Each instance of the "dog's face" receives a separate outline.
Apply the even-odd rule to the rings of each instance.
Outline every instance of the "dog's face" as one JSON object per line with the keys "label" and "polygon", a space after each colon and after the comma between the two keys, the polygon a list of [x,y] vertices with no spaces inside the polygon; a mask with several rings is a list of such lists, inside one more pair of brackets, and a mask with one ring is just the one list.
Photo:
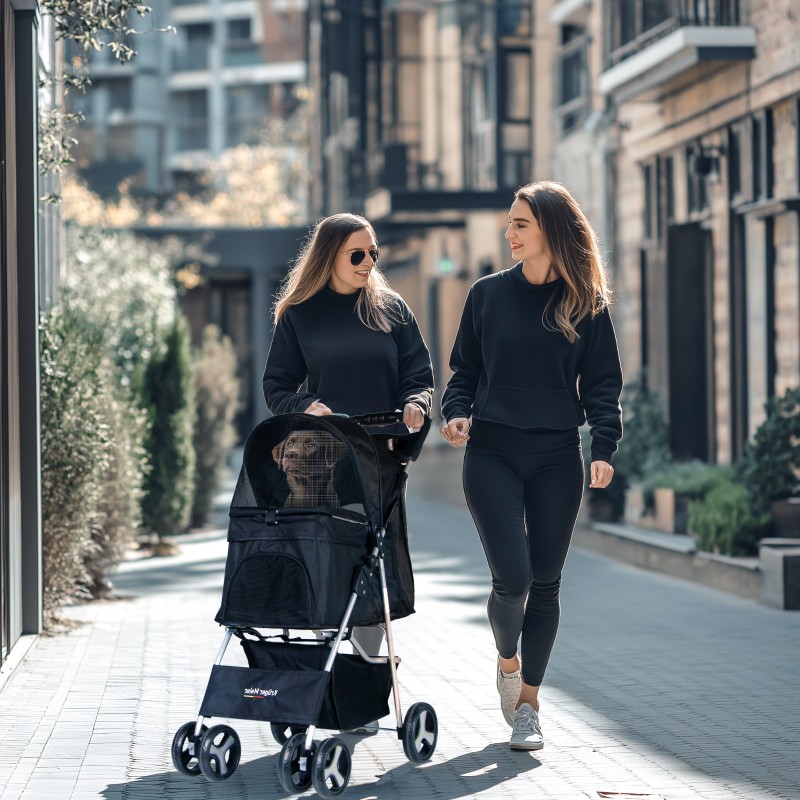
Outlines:
{"label": "dog's face", "polygon": [[288,437],[273,448],[272,455],[281,470],[285,473],[291,492],[285,506],[312,506],[337,505],[338,501],[332,485],[333,468],[346,453],[346,445],[325,431],[298,430],[291,433]]}

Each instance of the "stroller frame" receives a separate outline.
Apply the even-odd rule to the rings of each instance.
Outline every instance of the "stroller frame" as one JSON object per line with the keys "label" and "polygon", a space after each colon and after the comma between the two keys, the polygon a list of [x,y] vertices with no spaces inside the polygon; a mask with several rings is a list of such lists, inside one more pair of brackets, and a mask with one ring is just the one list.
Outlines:
{"label": "stroller frame", "polygon": [[[375,544],[353,573],[346,607],[337,626],[315,628],[315,639],[290,637],[291,626],[282,627],[282,634],[262,636],[256,628],[276,629],[276,625],[224,625],[225,633],[212,667],[212,676],[197,718],[181,727],[173,739],[172,760],[176,768],[185,775],[201,774],[213,781],[222,781],[232,776],[238,766],[241,750],[238,734],[226,724],[207,728],[204,722],[214,716],[259,719],[235,713],[204,713],[217,669],[246,671],[244,667],[220,667],[233,635],[240,638],[247,653],[246,642],[265,642],[269,639],[281,639],[287,647],[310,653],[310,648],[330,648],[321,671],[327,674],[326,687],[332,683],[332,673],[343,641],[350,640],[358,657],[367,664],[388,666],[390,676],[397,735],[409,760],[415,763],[425,762],[434,754],[438,733],[438,723],[434,709],[428,703],[414,703],[403,716],[397,672],[401,659],[396,655],[385,561],[386,529],[385,524],[376,529],[370,525]],[[314,739],[319,724],[324,695],[320,694],[314,721],[307,725],[271,723],[272,735],[282,745],[277,774],[284,789],[291,793],[301,792],[313,785],[319,795],[327,798],[338,797],[348,786],[351,766],[350,750],[343,740],[333,737],[318,744]],[[380,584],[380,595],[388,656],[370,656],[353,637],[350,621],[359,598],[366,596],[377,571]],[[402,422],[402,412],[387,412],[349,418],[363,426],[386,425]],[[427,418],[409,460],[415,460],[430,424]],[[302,513],[293,509],[276,509],[274,515],[290,517]],[[255,640],[248,638],[247,634],[257,636]]]}

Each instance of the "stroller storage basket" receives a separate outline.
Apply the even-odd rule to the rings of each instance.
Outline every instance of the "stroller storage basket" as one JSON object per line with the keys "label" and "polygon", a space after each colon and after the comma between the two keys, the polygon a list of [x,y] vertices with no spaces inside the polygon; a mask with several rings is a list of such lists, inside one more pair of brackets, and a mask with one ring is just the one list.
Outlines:
{"label": "stroller storage basket", "polygon": [[370,664],[359,656],[339,653],[334,661],[331,674],[323,670],[330,651],[328,646],[245,640],[241,641],[251,668],[214,666],[200,714],[300,725],[314,725],[329,729],[350,729],[382,717],[389,713],[388,699],[391,688],[391,674],[389,664]]}

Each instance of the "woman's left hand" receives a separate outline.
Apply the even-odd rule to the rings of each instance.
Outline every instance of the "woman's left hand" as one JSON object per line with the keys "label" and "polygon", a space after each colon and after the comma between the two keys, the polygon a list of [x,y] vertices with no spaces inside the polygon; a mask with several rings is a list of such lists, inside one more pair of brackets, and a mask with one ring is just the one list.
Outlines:
{"label": "woman's left hand", "polygon": [[420,429],[424,423],[424,415],[419,406],[414,403],[406,403],[404,407],[403,418],[403,422],[409,429],[416,430]]}
{"label": "woman's left hand", "polygon": [[590,466],[590,488],[596,488],[600,489],[605,488],[611,483],[614,473],[614,469],[609,462],[602,461],[593,461]]}

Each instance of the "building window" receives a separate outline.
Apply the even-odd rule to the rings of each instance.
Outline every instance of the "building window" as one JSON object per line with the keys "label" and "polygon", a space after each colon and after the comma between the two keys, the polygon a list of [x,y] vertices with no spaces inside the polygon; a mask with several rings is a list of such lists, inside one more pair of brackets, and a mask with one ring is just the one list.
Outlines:
{"label": "building window", "polygon": [[688,147],[685,154],[685,158],[687,167],[687,192],[688,210],[690,214],[704,212],[708,207],[708,194],[705,179],[705,175],[700,173],[696,167],[696,162],[697,154],[703,151],[699,143],[699,144]]}
{"label": "building window", "polygon": [[175,128],[175,143],[177,151],[198,150],[208,149],[208,94],[206,90],[192,90],[172,93],[170,100]]}
{"label": "building window", "polygon": [[500,37],[515,36],[531,36],[531,3],[518,0],[497,0],[497,32]]}
{"label": "building window", "polygon": [[521,121],[530,119],[532,102],[531,93],[532,80],[531,61],[531,54],[529,50],[508,50],[503,53],[503,65],[504,96],[503,115],[505,120]]}
{"label": "building window", "polygon": [[675,218],[674,174],[674,160],[672,156],[665,156],[662,161],[662,170],[664,181],[665,216],[668,224],[673,222]]}
{"label": "building window", "polygon": [[206,70],[209,66],[209,51],[212,40],[212,26],[206,23],[201,24],[182,25],[178,30],[181,40],[178,48],[174,54],[174,62],[173,66],[176,71],[189,70]]}
{"label": "building window", "polygon": [[250,41],[252,32],[252,22],[250,18],[245,18],[241,19],[228,19],[226,25],[226,38],[228,42],[237,43]]}
{"label": "building window", "polygon": [[581,24],[561,25],[558,62],[557,111],[560,121],[561,132],[565,133],[577,127],[585,118],[588,106],[588,85],[587,62],[588,37],[585,26]]}
{"label": "building window", "polygon": [[761,113],[753,116],[751,123],[751,134],[753,179],[753,200],[761,200],[773,197],[774,184],[773,149],[774,145],[773,134],[773,117],[771,109],[766,109]]}
{"label": "building window", "polygon": [[658,178],[656,162],[652,162],[643,165],[642,170],[644,200],[643,207],[643,230],[645,242],[657,239],[658,225]]}
{"label": "building window", "polygon": [[727,153],[728,157],[728,196],[731,201],[737,200],[742,194],[741,154],[742,136],[741,128],[737,127],[730,127],[728,131]]}

